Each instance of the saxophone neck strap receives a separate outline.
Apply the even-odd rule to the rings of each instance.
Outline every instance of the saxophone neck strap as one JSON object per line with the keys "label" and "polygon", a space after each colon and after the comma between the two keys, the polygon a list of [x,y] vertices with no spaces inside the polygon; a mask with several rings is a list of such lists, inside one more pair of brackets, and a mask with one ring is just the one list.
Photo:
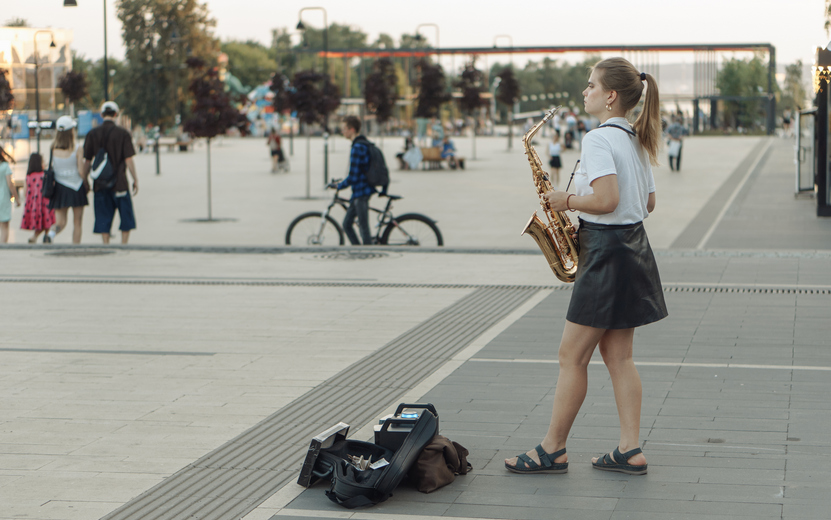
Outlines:
{"label": "saxophone neck strap", "polygon": [[636,132],[635,131],[621,126],[616,124],[610,123],[608,124],[604,124],[597,127],[597,128],[612,127],[617,128],[624,131],[632,136],[636,136]]}

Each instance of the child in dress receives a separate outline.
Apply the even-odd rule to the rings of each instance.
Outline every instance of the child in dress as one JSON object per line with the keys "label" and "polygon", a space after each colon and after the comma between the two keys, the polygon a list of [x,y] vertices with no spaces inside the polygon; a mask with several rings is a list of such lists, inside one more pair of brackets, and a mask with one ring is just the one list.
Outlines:
{"label": "child in dress", "polygon": [[[55,222],[55,212],[48,208],[49,200],[43,196],[43,188],[44,172],[42,155],[33,152],[30,157],[27,171],[26,184],[26,200],[20,229],[33,230],[34,234],[27,242],[35,243],[39,235],[49,229]],[[48,235],[44,235],[43,243],[50,243],[51,239]]]}
{"label": "child in dress", "polygon": [[13,180],[12,171],[9,164],[15,162],[0,146],[0,243],[4,243],[8,242],[9,236],[9,222],[11,219],[12,201],[19,207],[21,205],[19,200],[16,196],[16,189]]}

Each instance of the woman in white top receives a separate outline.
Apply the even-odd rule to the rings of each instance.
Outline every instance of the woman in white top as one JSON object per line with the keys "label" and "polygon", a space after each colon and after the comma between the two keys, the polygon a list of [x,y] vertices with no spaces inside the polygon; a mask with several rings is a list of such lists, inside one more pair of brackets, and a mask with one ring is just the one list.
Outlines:
{"label": "woman in white top", "polygon": [[57,131],[56,138],[52,145],[52,165],[55,175],[55,188],[53,196],[50,200],[49,208],[55,210],[56,222],[47,235],[50,241],[67,226],[68,211],[71,206],[73,212],[73,243],[78,244],[81,240],[84,206],[88,205],[87,193],[89,189],[88,181],[81,176],[83,161],[83,154],[79,153],[75,143],[73,130],[76,125],[72,118],[68,116],[61,116],[56,123]]}
{"label": "woman in white top", "polygon": [[553,186],[558,187],[559,185],[561,162],[561,145],[559,141],[560,137],[560,133],[559,130],[555,130],[552,136],[552,140],[549,144],[548,150],[550,158],[549,165],[551,168],[551,177]]}
{"label": "woman in white top", "polygon": [[[575,176],[576,195],[554,190],[546,195],[553,211],[581,211],[579,236],[580,252],[576,277],[559,350],[559,371],[551,420],[546,436],[534,450],[505,461],[508,470],[519,473],[563,473],[567,471],[566,439],[587,393],[587,367],[597,345],[611,376],[620,422],[620,442],[613,452],[592,459],[593,468],[639,475],[647,473],[647,461],[640,448],[639,433],[642,389],[640,378],[632,358],[634,328],[664,318],[667,314],[659,274],[641,221],[655,208],[655,189],[651,166],[655,165],[661,133],[658,89],[652,75],[641,73],[623,58],[611,58],[596,64],[583,94],[586,113],[598,117],[602,125],[584,136],[581,149],[581,169]],[[633,126],[624,117],[641,99],[646,88],[643,110]]]}

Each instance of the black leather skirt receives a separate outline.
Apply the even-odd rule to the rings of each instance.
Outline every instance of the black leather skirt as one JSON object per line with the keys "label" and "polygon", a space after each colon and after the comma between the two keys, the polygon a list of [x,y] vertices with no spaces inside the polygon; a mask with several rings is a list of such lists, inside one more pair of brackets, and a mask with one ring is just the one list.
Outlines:
{"label": "black leather skirt", "polygon": [[605,225],[588,222],[581,219],[579,233],[580,252],[576,277],[566,319],[574,323],[604,329],[623,329],[641,326],[660,320],[668,315],[658,269],[642,223],[626,225]]}

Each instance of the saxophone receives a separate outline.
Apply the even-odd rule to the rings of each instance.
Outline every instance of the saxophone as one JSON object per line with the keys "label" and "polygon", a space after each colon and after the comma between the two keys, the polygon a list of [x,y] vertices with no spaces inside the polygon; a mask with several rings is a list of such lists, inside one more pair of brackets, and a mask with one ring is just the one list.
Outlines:
{"label": "saxophone", "polygon": [[544,197],[546,193],[553,190],[547,172],[543,171],[541,161],[536,151],[531,144],[532,138],[543,125],[548,122],[562,106],[558,106],[546,112],[542,120],[535,124],[524,136],[522,140],[525,148],[525,152],[530,164],[533,178],[543,211],[548,219],[549,225],[544,224],[535,211],[520,235],[528,233],[538,244],[556,277],[560,280],[567,283],[574,282],[578,263],[578,247],[572,235],[576,230],[565,212],[551,210],[548,202]]}

